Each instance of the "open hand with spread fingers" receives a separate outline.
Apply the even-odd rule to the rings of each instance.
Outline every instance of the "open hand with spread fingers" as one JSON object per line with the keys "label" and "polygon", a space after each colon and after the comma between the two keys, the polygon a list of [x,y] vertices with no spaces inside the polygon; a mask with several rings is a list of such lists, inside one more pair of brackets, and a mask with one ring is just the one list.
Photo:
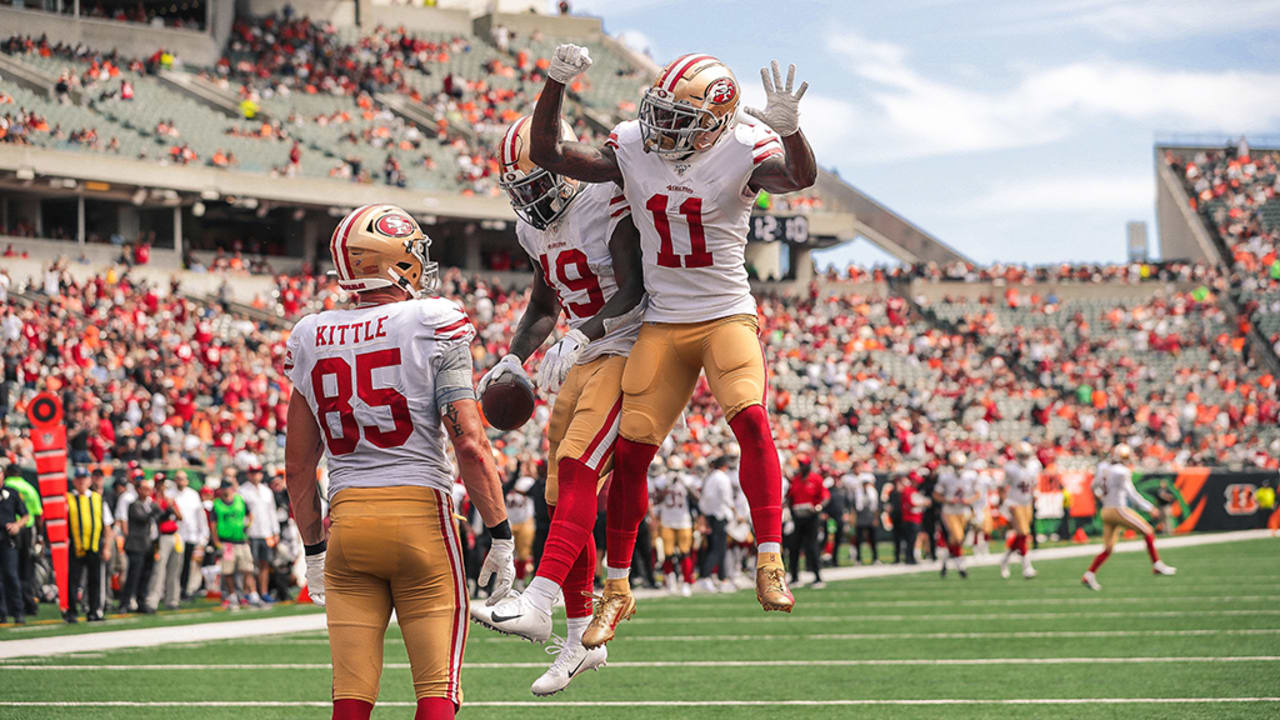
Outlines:
{"label": "open hand with spread fingers", "polygon": [[566,86],[573,78],[587,70],[593,62],[587,48],[572,44],[562,44],[557,47],[550,62],[547,73],[550,78]]}
{"label": "open hand with spread fingers", "polygon": [[798,103],[807,90],[808,82],[803,82],[793,95],[793,87],[796,70],[795,64],[790,64],[784,86],[778,61],[771,61],[772,78],[768,68],[762,68],[760,72],[766,97],[766,105],[763,111],[755,108],[746,108],[747,113],[761,120],[781,136],[785,137],[794,134],[798,129]]}

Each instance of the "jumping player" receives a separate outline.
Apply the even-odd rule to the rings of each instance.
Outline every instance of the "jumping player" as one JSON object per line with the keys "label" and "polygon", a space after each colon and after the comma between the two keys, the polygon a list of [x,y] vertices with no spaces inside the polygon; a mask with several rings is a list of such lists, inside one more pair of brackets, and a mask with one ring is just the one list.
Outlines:
{"label": "jumping player", "polygon": [[1092,482],[1092,491],[1099,500],[1103,525],[1103,550],[1094,559],[1082,578],[1082,584],[1095,591],[1102,589],[1095,574],[1098,569],[1109,557],[1122,531],[1127,528],[1142,533],[1155,575],[1176,575],[1176,568],[1165,564],[1160,558],[1154,543],[1154,532],[1150,524],[1129,506],[1130,501],[1145,513],[1159,513],[1158,509],[1138,492],[1132,483],[1132,472],[1125,464],[1131,459],[1132,451],[1127,444],[1117,444],[1113,450],[1112,455],[1113,463],[1104,461],[1099,464]]}
{"label": "jumping player", "polygon": [[648,510],[646,470],[688,400],[702,371],[742,449],[740,483],[750,504],[757,544],[756,597],[765,610],[790,612],[795,601],[787,586],[781,555],[781,471],[764,403],[765,365],[758,334],[756,303],[750,292],[744,257],[750,211],[758,191],[784,193],[811,187],[818,175],[813,153],[798,125],[798,104],[808,85],[803,83],[793,94],[794,66],[790,68],[785,86],[777,63],[762,72],[767,105],[739,116],[740,88],[730,68],[708,54],[688,54],[671,63],[642,97],[638,119],[619,123],[601,148],[563,140],[558,128],[565,84],[592,64],[585,48],[563,44],[556,49],[533,116],[532,160],[550,171],[588,182],[613,182],[622,186],[640,234],[649,309],[624,373],[622,418],[608,503],[607,582],[583,642],[591,648],[612,640],[617,624],[636,611],[628,579],[638,528]]}

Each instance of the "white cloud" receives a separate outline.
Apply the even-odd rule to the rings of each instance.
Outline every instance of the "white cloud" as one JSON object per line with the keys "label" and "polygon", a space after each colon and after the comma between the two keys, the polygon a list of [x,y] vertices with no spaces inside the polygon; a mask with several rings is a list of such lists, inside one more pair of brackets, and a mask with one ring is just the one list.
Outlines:
{"label": "white cloud", "polygon": [[[820,144],[844,150],[838,156],[854,163],[1005,149],[1047,143],[1118,120],[1133,121],[1168,130],[1239,131],[1263,129],[1280,122],[1280,73],[1232,71],[1220,72],[1167,70],[1105,60],[1080,61],[1056,67],[1022,70],[1014,81],[1005,85],[967,86],[929,76],[914,68],[904,47],[850,33],[830,35],[827,47],[846,62],[850,73],[859,78],[860,102],[808,95],[802,105],[806,127]],[[819,130],[834,133],[834,137],[819,137]],[[824,117],[828,113],[846,113],[838,118]]]}
{"label": "white cloud", "polygon": [[631,50],[650,57],[654,57],[654,44],[649,36],[637,29],[628,29],[617,34],[616,39]]}
{"label": "white cloud", "polygon": [[1011,214],[1092,213],[1112,211],[1143,212],[1152,205],[1154,194],[1154,180],[1148,175],[1131,177],[1104,175],[1078,175],[1074,176],[1055,176],[998,184],[966,201],[955,209],[955,214],[969,216],[986,216],[990,214]]}

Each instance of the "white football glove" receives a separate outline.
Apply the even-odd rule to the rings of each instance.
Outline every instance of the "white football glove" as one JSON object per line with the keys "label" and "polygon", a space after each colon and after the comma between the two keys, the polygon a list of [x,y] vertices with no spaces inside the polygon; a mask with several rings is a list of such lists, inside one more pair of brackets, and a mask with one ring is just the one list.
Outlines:
{"label": "white football glove", "polygon": [[547,73],[550,78],[566,86],[573,78],[587,70],[593,62],[589,55],[589,49],[572,44],[562,44],[557,47],[550,62]]}
{"label": "white football glove", "polygon": [[558,392],[568,374],[590,341],[580,330],[572,329],[546,352],[537,372],[537,384],[551,393]]}
{"label": "white football glove", "polygon": [[482,377],[477,386],[477,396],[482,395],[489,385],[508,374],[514,374],[524,377],[527,381],[529,377],[523,368],[523,364],[519,357],[514,354],[508,353],[489,371]]}
{"label": "white football glove", "polygon": [[796,92],[792,94],[793,85],[796,68],[794,64],[790,64],[784,88],[778,61],[771,61],[772,80],[767,67],[760,70],[766,98],[766,106],[764,110],[749,107],[744,111],[761,120],[782,137],[790,136],[798,130],[798,103],[807,90],[808,83],[804,81]]}
{"label": "white football glove", "polygon": [[492,539],[490,548],[485,558],[478,577],[478,581],[481,586],[486,585],[491,577],[495,577],[494,587],[485,604],[491,606],[510,593],[515,579],[514,554],[514,539]]}
{"label": "white football glove", "polygon": [[325,590],[324,571],[326,552],[321,552],[315,555],[305,556],[306,569],[305,573],[308,593],[313,603],[321,607],[325,606]]}

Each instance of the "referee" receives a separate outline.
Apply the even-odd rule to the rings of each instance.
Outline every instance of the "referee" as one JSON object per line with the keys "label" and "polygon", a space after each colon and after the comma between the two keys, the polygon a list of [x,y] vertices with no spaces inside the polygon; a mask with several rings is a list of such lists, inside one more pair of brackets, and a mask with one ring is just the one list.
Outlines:
{"label": "referee", "polygon": [[77,471],[73,483],[73,491],[67,493],[68,527],[70,538],[68,595],[68,609],[64,614],[64,620],[69,623],[77,623],[78,591],[82,576],[86,576],[84,599],[87,610],[86,619],[90,622],[103,621],[104,585],[103,568],[112,546],[112,518],[109,504],[104,502],[102,495],[91,488],[92,481],[88,475]]}

